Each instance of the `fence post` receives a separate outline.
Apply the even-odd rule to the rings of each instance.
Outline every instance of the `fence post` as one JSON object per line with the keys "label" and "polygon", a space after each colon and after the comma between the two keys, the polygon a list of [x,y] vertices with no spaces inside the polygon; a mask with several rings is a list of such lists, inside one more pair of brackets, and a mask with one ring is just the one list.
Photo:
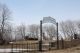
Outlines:
{"label": "fence post", "polygon": [[59,42],[58,31],[58,22],[56,23],[57,29],[57,49],[59,49]]}
{"label": "fence post", "polygon": [[62,37],[61,39],[62,45],[62,49],[64,49],[64,41]]}
{"label": "fence post", "polygon": [[40,22],[40,36],[39,47],[39,51],[42,51],[42,19]]}
{"label": "fence post", "polygon": [[13,53],[13,42],[11,42],[11,53]]}

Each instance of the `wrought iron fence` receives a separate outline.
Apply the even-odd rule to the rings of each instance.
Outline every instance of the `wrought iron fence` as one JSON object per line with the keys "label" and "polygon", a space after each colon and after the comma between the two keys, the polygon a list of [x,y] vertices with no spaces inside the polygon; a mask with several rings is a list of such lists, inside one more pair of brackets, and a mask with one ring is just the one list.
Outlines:
{"label": "wrought iron fence", "polygon": [[[18,53],[37,53],[42,52],[40,50],[40,46],[41,48],[43,52],[44,50],[47,51],[57,49],[57,41],[54,42],[42,41],[42,43],[39,42],[39,41],[34,42],[36,41],[26,42],[28,41],[16,43],[18,41],[14,42],[13,42],[7,45],[0,45],[0,53],[15,53],[13,52]],[[59,41],[59,47],[60,45],[59,49],[64,49],[68,48],[72,46],[76,46],[76,45],[80,44],[80,40],[79,42],[80,38],[79,40],[75,39],[77,40],[72,40],[72,42],[70,41],[64,41],[63,39]],[[43,46],[41,47],[40,44],[41,44]],[[74,44],[74,42],[75,42],[75,43]],[[72,43],[72,44],[71,45],[71,43]]]}

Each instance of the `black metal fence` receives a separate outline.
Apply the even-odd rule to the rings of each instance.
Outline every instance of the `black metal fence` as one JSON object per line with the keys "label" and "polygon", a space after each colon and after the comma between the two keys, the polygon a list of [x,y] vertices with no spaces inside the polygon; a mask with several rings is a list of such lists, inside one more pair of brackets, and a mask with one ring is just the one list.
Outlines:
{"label": "black metal fence", "polygon": [[38,53],[39,51],[39,43],[37,42],[29,42],[25,41],[24,43],[22,42],[18,43],[12,42],[9,44],[4,45],[0,45],[0,53]]}
{"label": "black metal fence", "polygon": [[[36,43],[29,42],[25,44],[24,43],[20,44],[22,43],[12,43],[11,46],[11,51],[12,53],[16,52],[23,53],[36,53],[40,52],[49,50],[54,49],[56,49],[56,43],[54,42],[44,42],[40,43],[38,40]],[[42,47],[41,46],[42,44]],[[42,51],[41,50],[42,48]]]}
{"label": "black metal fence", "polygon": [[[13,52],[18,53],[39,53],[39,52],[52,50],[57,49],[57,41],[41,41],[43,42],[35,41],[18,41],[14,42],[9,43],[11,44],[5,45],[0,46],[0,49],[5,49],[4,50],[4,52],[2,53],[15,53]],[[73,40],[72,42],[70,41],[64,41],[63,39],[59,41],[59,47],[60,45],[59,49],[62,49],[72,46],[71,45],[71,42],[74,47],[74,45],[78,45],[80,42],[79,40]],[[75,44],[73,43],[76,42]],[[41,48],[41,46],[42,46],[42,47]],[[1,50],[0,51],[1,53]],[[43,51],[41,51],[41,50],[42,50]],[[69,46],[69,45],[70,45],[70,46]]]}
{"label": "black metal fence", "polygon": [[28,43],[24,44],[10,44],[12,45],[11,50],[12,53],[16,52],[23,53],[27,53],[25,52],[30,53],[37,53],[39,49],[39,44],[37,43]]}

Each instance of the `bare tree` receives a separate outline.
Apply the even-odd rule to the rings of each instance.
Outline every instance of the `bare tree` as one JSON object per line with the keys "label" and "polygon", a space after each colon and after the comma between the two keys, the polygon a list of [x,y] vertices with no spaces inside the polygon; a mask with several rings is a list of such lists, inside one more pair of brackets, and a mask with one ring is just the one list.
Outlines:
{"label": "bare tree", "polygon": [[61,22],[60,25],[62,33],[66,39],[67,38],[73,39],[73,36],[76,30],[75,31],[74,23],[71,21],[67,21],[65,22]]}
{"label": "bare tree", "polygon": [[7,25],[7,27],[6,27],[4,35],[3,34],[4,40],[8,41],[6,42],[12,41],[12,35],[13,29],[11,25]]}
{"label": "bare tree", "polygon": [[76,24],[77,27],[76,28],[78,33],[80,34],[80,21],[77,21]]}
{"label": "bare tree", "polygon": [[56,27],[55,29],[54,25],[46,25],[48,26],[44,26],[45,31],[47,34],[48,36],[49,34],[50,40],[54,40],[52,39],[55,38],[56,34]]}
{"label": "bare tree", "polygon": [[33,34],[32,37],[38,38],[39,30],[39,25],[33,24],[28,26],[29,28],[29,32],[31,32]]}
{"label": "bare tree", "polygon": [[0,27],[1,31],[1,37],[0,35],[1,38],[0,39],[3,40],[3,36],[5,32],[5,29],[7,28],[5,28],[8,23],[10,16],[11,13],[7,6],[3,4],[0,4],[0,25],[1,29]]}
{"label": "bare tree", "polygon": [[16,31],[17,35],[15,35],[19,37],[18,38],[21,36],[23,40],[25,38],[26,32],[26,26],[23,24],[22,24],[16,28]]}

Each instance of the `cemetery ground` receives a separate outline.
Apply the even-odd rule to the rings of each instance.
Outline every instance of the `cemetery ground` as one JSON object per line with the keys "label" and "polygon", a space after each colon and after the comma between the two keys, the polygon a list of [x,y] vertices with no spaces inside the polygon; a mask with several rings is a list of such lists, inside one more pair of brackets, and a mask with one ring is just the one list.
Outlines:
{"label": "cemetery ground", "polygon": [[54,50],[42,52],[43,53],[80,53],[80,45],[78,45],[78,46],[70,48],[57,50]]}
{"label": "cemetery ground", "polygon": [[[38,50],[39,49],[38,46],[38,41],[32,40],[26,40],[22,41],[17,41],[13,43],[13,47],[12,48],[12,44],[0,45],[0,48],[3,48],[1,49],[5,48],[5,49],[9,48],[13,49],[14,48],[18,49],[18,48],[28,49],[32,48],[30,49],[34,49]],[[33,52],[29,52],[30,53],[80,53],[80,44],[78,43],[79,44],[75,46],[76,45],[75,44],[76,42],[77,44],[78,40],[77,39],[77,41],[71,44],[74,44],[74,47],[73,45],[72,47],[67,47],[72,43],[70,42],[67,41],[68,43],[69,44],[64,46],[69,48],[61,49],[57,50],[57,49],[50,50],[46,50],[41,52],[37,51]],[[27,53],[29,51],[26,50],[21,51],[24,53]],[[27,46],[28,46],[28,47],[27,48]],[[19,49],[19,50],[20,50],[21,49]],[[5,50],[4,49],[4,51],[5,51]]]}

